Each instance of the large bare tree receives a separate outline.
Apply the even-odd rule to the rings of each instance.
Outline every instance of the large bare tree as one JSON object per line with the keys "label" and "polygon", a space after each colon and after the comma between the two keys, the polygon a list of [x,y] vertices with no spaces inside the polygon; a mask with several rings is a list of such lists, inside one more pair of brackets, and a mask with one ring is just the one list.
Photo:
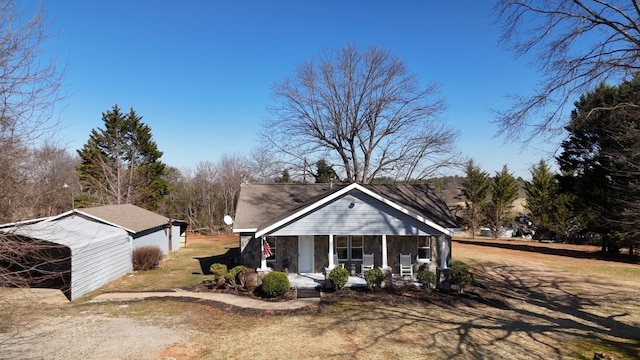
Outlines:
{"label": "large bare tree", "polygon": [[510,138],[517,137],[528,142],[536,135],[544,137],[557,135],[570,120],[564,107],[600,83],[610,80],[616,83],[640,69],[640,3],[636,0],[616,0],[610,1],[590,0],[499,0],[496,7],[497,20],[502,26],[502,42],[519,56],[530,56],[542,76],[539,86],[531,95],[514,95],[512,108],[498,112],[497,122],[501,125],[501,133]]}
{"label": "large bare tree", "polygon": [[30,152],[50,137],[57,124],[53,115],[55,103],[62,97],[61,89],[64,71],[58,71],[54,59],[47,59],[42,52],[43,44],[48,38],[45,31],[46,27],[44,9],[38,6],[32,14],[21,11],[26,5],[10,0],[0,0],[0,187],[2,193],[0,197],[0,220],[33,215],[21,210],[31,205],[31,198],[24,193],[25,185],[30,182],[24,165],[34,162]]}
{"label": "large bare tree", "polygon": [[392,177],[399,180],[427,177],[457,158],[457,152],[454,148],[458,133],[439,118],[445,107],[444,101],[437,96],[438,87],[434,84],[422,85],[415,76],[409,73],[402,60],[386,50],[373,46],[364,52],[351,45],[337,51],[326,51],[316,60],[309,60],[296,67],[294,75],[275,84],[273,88],[275,103],[270,109],[271,117],[264,123],[263,134],[269,143],[288,156],[304,161],[308,158],[325,158],[329,164],[344,172],[344,176],[348,182],[368,183],[376,177]]}

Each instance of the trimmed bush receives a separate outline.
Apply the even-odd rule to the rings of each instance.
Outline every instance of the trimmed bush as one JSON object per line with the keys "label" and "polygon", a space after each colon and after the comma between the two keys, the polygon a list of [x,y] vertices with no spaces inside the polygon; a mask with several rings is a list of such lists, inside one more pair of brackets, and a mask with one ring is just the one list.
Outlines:
{"label": "trimmed bush", "polygon": [[140,270],[150,270],[158,266],[162,255],[161,250],[158,246],[143,246],[134,249],[132,255],[133,269],[137,271]]}
{"label": "trimmed bush", "polygon": [[429,291],[435,286],[436,280],[436,275],[432,272],[428,270],[421,270],[416,275],[417,279],[420,283],[421,284],[423,289]]}
{"label": "trimmed bush", "polygon": [[287,275],[283,272],[273,271],[265,275],[265,276],[262,280],[261,289],[263,294],[268,297],[280,297],[289,291],[290,287],[290,283]]}
{"label": "trimmed bush", "polygon": [[463,262],[458,260],[454,260],[451,264],[451,283],[458,286],[458,292],[463,293],[465,287],[473,283],[473,274],[469,270],[467,264]]}
{"label": "trimmed bush", "polygon": [[218,287],[224,287],[226,280],[225,276],[226,276],[228,272],[228,267],[224,264],[219,263],[215,263],[210,266],[210,270],[213,276],[214,276],[215,282]]}
{"label": "trimmed bush", "polygon": [[376,268],[369,270],[365,271],[364,276],[365,279],[369,288],[375,287],[380,288],[385,278],[385,274],[378,268]]}
{"label": "trimmed bush", "polygon": [[[235,287],[237,283],[236,280],[239,279],[239,274],[247,268],[243,265],[239,265],[234,267],[228,272],[228,273],[224,275],[226,280],[231,286]],[[242,279],[239,284],[243,285]]]}
{"label": "trimmed bush", "polygon": [[342,267],[339,266],[333,269],[332,269],[329,275],[328,279],[337,290],[339,290],[345,286],[348,280],[349,276],[349,271]]}

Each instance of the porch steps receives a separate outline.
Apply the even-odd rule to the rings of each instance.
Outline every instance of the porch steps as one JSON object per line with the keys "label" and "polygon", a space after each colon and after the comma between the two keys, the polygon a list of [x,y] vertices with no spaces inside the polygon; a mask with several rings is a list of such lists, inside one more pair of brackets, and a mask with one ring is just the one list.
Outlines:
{"label": "porch steps", "polygon": [[318,299],[321,295],[320,294],[320,290],[318,289],[304,289],[298,288],[297,291],[297,298],[313,298],[317,297]]}

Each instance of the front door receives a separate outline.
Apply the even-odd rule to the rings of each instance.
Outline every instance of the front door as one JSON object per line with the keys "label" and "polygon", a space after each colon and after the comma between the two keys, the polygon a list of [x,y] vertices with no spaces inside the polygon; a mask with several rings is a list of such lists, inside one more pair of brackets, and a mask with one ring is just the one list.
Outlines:
{"label": "front door", "polygon": [[298,273],[314,273],[314,235],[302,235],[298,237]]}

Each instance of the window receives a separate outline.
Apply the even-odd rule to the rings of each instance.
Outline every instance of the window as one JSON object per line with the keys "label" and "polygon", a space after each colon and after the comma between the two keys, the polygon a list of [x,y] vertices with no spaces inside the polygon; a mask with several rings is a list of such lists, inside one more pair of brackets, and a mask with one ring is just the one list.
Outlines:
{"label": "window", "polygon": [[336,253],[340,261],[362,260],[363,248],[363,236],[351,236],[341,235],[336,237]]}
{"label": "window", "polygon": [[337,236],[336,239],[336,254],[338,255],[338,259],[343,261],[347,261],[349,258],[348,253],[349,255],[348,245],[349,241],[348,240],[349,236]]}
{"label": "window", "polygon": [[276,237],[271,236],[266,238],[266,243],[272,254],[272,255],[266,258],[267,262],[275,262],[276,260],[276,252],[277,244]]}
{"label": "window", "polygon": [[363,236],[351,236],[351,260],[362,260],[363,258]]}
{"label": "window", "polygon": [[417,246],[418,252],[417,261],[431,261],[431,242],[432,236],[417,236]]}

